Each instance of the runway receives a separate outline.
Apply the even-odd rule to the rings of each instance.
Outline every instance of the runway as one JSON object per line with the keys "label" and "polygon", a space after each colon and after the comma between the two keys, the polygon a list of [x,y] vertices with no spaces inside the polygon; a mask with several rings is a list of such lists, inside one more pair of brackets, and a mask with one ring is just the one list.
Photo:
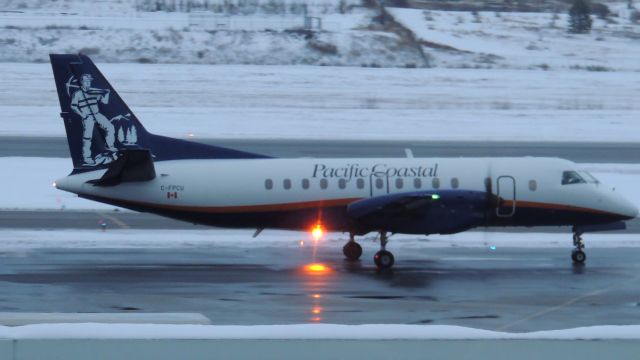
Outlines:
{"label": "runway", "polygon": [[[47,248],[0,251],[0,311],[24,312],[199,312],[210,318],[213,324],[369,323],[449,324],[504,331],[527,331],[607,324],[635,324],[640,316],[640,248],[590,248],[587,266],[571,266],[568,248],[501,248],[495,251],[480,247],[453,247],[416,250],[391,243],[397,262],[393,272],[378,272],[370,261],[377,246],[370,239],[361,241],[365,250],[362,261],[355,263],[344,261],[340,250],[341,244],[334,241],[320,245],[315,251],[310,247],[275,246],[271,244],[239,247],[226,244],[171,248],[137,248],[115,249]],[[319,272],[305,271],[305,265],[313,261],[324,263],[331,270]]]}
{"label": "runway", "polygon": [[[416,157],[429,157],[436,156],[449,157],[472,156],[534,156],[559,157],[582,163],[640,163],[640,143],[627,143],[521,142],[462,142],[440,141],[419,142],[413,141],[349,141],[327,140],[238,140],[204,139],[194,138],[195,141],[280,157],[405,157],[405,148],[410,148]],[[0,157],[13,156],[46,157],[70,157],[66,138],[58,137],[25,137],[3,136],[0,139]]]}

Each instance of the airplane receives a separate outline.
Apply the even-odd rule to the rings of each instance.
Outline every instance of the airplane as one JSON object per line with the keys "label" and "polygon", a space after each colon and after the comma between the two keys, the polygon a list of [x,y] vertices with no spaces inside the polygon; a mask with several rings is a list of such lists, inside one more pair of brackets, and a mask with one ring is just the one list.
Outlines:
{"label": "airplane", "polygon": [[395,263],[394,255],[386,249],[390,234],[453,234],[480,227],[497,227],[572,226],[574,248],[570,256],[574,263],[581,264],[587,260],[582,235],[586,232],[625,229],[625,222],[638,216],[638,208],[613,189],[604,185],[573,162],[558,158],[528,157],[413,158],[409,152],[405,158],[354,158],[342,159],[296,158],[286,159],[156,135],[148,132],[91,60],[83,54],[51,54],[50,58],[73,165],[72,173],[54,182],[58,189],[74,193],[83,198],[133,210],[215,227],[256,229],[255,237],[264,229],[285,229],[320,233],[328,231],[349,233],[349,239],[343,247],[344,256],[349,260],[358,260],[362,254],[362,248],[354,238],[373,232],[379,233],[380,249],[373,258],[378,269],[390,269]]}

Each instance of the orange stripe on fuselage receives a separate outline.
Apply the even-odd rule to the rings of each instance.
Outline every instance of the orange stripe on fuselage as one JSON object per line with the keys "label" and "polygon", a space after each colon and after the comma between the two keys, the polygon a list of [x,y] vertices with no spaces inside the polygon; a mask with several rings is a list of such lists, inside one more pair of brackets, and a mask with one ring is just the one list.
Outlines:
{"label": "orange stripe on fuselage", "polygon": [[[555,210],[568,211],[588,213],[599,214],[611,215],[620,216],[617,214],[601,210],[582,207],[568,205],[537,202],[525,201],[517,200],[517,198],[515,202],[516,210],[521,207],[524,208],[547,209]],[[513,206],[513,200],[505,200],[503,207],[509,207]]]}
{"label": "orange stripe on fuselage", "polygon": [[279,204],[252,205],[236,206],[227,206],[205,207],[161,204],[143,202],[127,200],[116,200],[122,203],[153,208],[184,211],[191,211],[209,213],[240,213],[263,212],[279,212],[330,207],[345,206],[362,198],[344,198],[342,199],[337,199],[299,202]]}
{"label": "orange stripe on fuselage", "polygon": [[[152,203],[126,200],[116,200],[119,202],[136,206],[144,206],[150,208],[208,213],[242,213],[265,212],[280,212],[343,206],[347,205],[363,198],[344,198],[340,199],[321,200],[287,203],[256,205],[228,206],[190,206]],[[546,209],[578,212],[607,215],[620,216],[619,214],[609,212],[595,209],[566,205],[516,200],[516,209],[522,208]],[[510,199],[503,202],[503,207],[510,207],[514,203]]]}

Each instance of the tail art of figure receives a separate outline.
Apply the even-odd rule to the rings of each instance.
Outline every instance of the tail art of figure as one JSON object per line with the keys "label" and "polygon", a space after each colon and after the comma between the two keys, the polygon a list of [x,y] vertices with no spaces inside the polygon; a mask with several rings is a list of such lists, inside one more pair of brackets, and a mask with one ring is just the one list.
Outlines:
{"label": "tail art of figure", "polygon": [[[74,92],[71,98],[71,109],[82,118],[83,129],[82,148],[82,153],[84,164],[89,166],[96,165],[96,161],[92,156],[91,147],[94,130],[94,125],[98,124],[105,133],[105,142],[106,150],[115,154],[117,150],[114,145],[115,141],[115,129],[113,125],[100,111],[98,103],[108,104],[109,101],[110,89],[103,89],[91,88],[91,82],[94,78],[89,74],[86,73],[81,76],[79,89]],[[69,83],[74,79],[71,77]]]}

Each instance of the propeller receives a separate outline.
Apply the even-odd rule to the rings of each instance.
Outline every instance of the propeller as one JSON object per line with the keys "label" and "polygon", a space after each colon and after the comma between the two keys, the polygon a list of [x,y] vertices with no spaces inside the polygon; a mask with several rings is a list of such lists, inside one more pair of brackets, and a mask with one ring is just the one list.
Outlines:
{"label": "propeller", "polygon": [[487,223],[493,214],[499,203],[499,199],[493,192],[493,181],[491,164],[489,162],[488,167],[487,175],[484,180],[486,203],[486,208],[484,216],[485,223]]}

